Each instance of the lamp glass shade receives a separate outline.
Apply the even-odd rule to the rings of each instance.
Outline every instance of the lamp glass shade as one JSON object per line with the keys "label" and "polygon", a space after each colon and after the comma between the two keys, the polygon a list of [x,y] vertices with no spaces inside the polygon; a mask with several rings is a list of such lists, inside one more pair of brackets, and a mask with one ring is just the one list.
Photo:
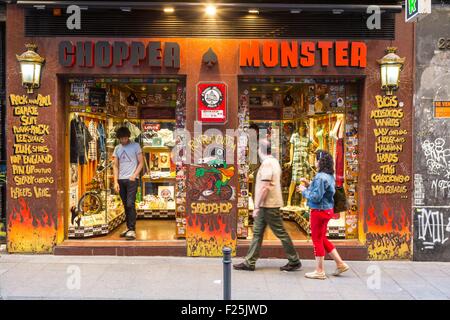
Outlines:
{"label": "lamp glass shade", "polygon": [[31,84],[35,83],[35,79],[34,81],[35,75],[35,64],[31,62],[21,62],[20,67],[21,65],[22,81],[24,83]]}
{"label": "lamp glass shade", "polygon": [[40,83],[41,69],[41,65],[39,64],[35,64],[34,67],[34,73],[33,84],[38,87],[39,87]]}
{"label": "lamp glass shade", "polygon": [[397,87],[398,85],[401,66],[400,64],[384,64],[382,65],[381,66],[381,76],[382,86],[384,87],[388,86],[393,87]]}

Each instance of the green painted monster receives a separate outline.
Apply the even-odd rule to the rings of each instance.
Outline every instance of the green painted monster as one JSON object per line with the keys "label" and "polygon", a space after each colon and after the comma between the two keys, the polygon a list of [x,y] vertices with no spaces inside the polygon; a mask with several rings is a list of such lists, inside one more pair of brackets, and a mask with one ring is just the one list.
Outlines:
{"label": "green painted monster", "polygon": [[225,160],[218,159],[214,159],[207,162],[211,169],[201,168],[197,168],[195,175],[198,178],[204,177],[206,173],[214,173],[215,180],[209,185],[209,189],[202,192],[203,196],[210,196],[214,191],[215,186],[217,195],[220,195],[222,187],[226,186],[234,174],[235,170],[234,166],[228,166]]}

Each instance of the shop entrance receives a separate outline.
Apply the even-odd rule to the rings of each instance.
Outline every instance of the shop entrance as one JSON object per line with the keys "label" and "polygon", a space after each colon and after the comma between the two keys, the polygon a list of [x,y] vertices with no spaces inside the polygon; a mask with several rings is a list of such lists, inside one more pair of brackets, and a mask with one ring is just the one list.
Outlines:
{"label": "shop entrance", "polygon": [[66,207],[67,239],[126,240],[119,235],[127,229],[125,209],[120,196],[114,187],[113,161],[114,151],[120,143],[116,136],[117,128],[127,127],[131,133],[131,140],[139,145],[143,158],[143,168],[137,180],[137,186],[135,207],[137,212],[136,241],[173,240],[184,238],[185,230],[182,219],[177,215],[177,191],[177,168],[171,157],[171,153],[176,144],[175,130],[185,128],[185,79],[183,77],[131,78],[70,78],[65,80],[67,122],[67,153],[66,160],[68,198]]}
{"label": "shop entrance", "polygon": [[[326,150],[334,157],[336,186],[344,187],[350,204],[350,210],[340,214],[340,219],[330,220],[328,228],[328,237],[336,239],[358,239],[358,217],[356,188],[358,181],[358,124],[360,105],[360,82],[355,79],[326,78],[258,77],[241,77],[239,82],[240,100],[240,127],[254,129],[260,137],[272,138],[273,147],[272,152],[279,160],[282,167],[282,189],[285,206],[281,208],[286,227],[293,240],[304,240],[310,238],[309,210],[305,200],[297,190],[301,178],[312,179],[316,172],[314,154],[316,150]],[[245,186],[244,180],[248,180],[248,188],[250,195],[254,194],[254,178],[259,165],[250,163],[247,172],[243,172],[241,186]],[[251,238],[251,232],[253,203],[249,196],[249,206],[248,238]],[[271,239],[271,233],[264,238]]]}

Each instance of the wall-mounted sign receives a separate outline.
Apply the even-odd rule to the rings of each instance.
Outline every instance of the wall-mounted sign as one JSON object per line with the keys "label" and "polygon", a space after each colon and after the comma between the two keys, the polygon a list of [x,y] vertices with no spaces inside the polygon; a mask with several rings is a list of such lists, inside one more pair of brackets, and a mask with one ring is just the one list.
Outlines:
{"label": "wall-mounted sign", "polygon": [[434,117],[437,118],[450,118],[450,101],[435,101],[433,102],[434,108]]}
{"label": "wall-mounted sign", "polygon": [[127,106],[127,117],[130,118],[134,119],[138,118],[138,107],[136,106]]}
{"label": "wall-mounted sign", "polygon": [[405,0],[405,21],[408,22],[412,22],[416,21],[419,17],[431,13],[431,0]]}
{"label": "wall-mounted sign", "polygon": [[115,41],[111,43],[108,41],[78,41],[74,43],[70,41],[61,41],[59,44],[59,51],[58,55],[60,64],[65,67],[71,67],[75,66],[82,67],[94,67],[96,66],[108,68],[113,66],[117,67],[121,67],[128,63],[135,67],[146,65],[150,67],[161,68],[180,68],[180,47],[178,43],[172,42],[150,42],[146,43],[134,41],[130,43],[122,41]]}
{"label": "wall-mounted sign", "polygon": [[197,120],[206,123],[225,123],[227,119],[227,87],[225,83],[217,82],[202,82],[197,84]]}
{"label": "wall-mounted sign", "polygon": [[320,41],[316,42],[312,41],[277,41],[269,40],[264,42],[254,41],[244,41],[240,42],[239,59],[240,67],[264,67],[268,68],[279,67],[302,68],[315,66],[320,64],[323,68],[332,65],[338,67],[348,67],[365,68],[367,64],[367,48],[366,43],[362,42],[340,41]]}

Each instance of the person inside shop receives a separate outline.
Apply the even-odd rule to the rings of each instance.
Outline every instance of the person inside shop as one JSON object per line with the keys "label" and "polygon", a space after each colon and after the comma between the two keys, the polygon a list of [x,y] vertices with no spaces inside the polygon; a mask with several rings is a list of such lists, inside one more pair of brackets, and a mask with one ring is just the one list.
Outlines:
{"label": "person inside shop", "polygon": [[297,188],[307,200],[307,206],[311,209],[310,216],[311,237],[313,242],[316,265],[314,272],[306,273],[305,277],[313,279],[327,279],[324,269],[324,262],[325,252],[329,254],[335,262],[337,267],[333,275],[337,276],[346,271],[349,270],[349,266],[342,260],[334,245],[327,239],[326,235],[328,223],[330,219],[335,218],[334,209],[335,180],[334,175],[334,164],[333,157],[327,152],[319,149],[316,153],[316,168],[318,168],[318,172],[311,183],[303,177],[301,185]]}
{"label": "person inside shop", "polygon": [[136,210],[135,205],[138,186],[138,179],[143,166],[143,157],[141,148],[139,144],[130,140],[131,132],[127,127],[120,127],[116,132],[116,137],[120,140],[120,144],[116,146],[113,155],[114,187],[115,191],[119,193],[125,209],[126,221],[127,229],[119,235],[129,240],[136,240]]}
{"label": "person inside shop", "polygon": [[269,225],[274,234],[280,239],[289,261],[285,266],[280,267],[280,271],[294,271],[301,268],[301,262],[290,237],[284,227],[280,209],[283,205],[281,185],[281,167],[277,159],[271,155],[271,145],[269,141],[265,139],[260,141],[258,152],[261,164],[256,176],[255,193],[255,208],[253,212],[254,224],[253,231],[254,235],[244,262],[239,264],[234,265],[234,269],[239,270],[254,271],[256,262],[259,257],[264,234],[267,225]]}

